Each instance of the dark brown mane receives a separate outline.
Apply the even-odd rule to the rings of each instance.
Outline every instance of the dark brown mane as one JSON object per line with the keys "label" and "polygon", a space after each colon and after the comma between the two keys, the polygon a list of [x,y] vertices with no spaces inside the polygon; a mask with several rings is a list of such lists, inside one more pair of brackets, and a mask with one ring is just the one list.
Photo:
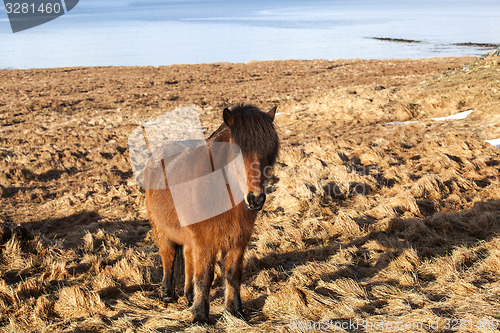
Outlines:
{"label": "dark brown mane", "polygon": [[[234,106],[231,110],[234,121],[230,128],[230,134],[233,140],[240,148],[244,154],[257,153],[267,160],[264,161],[267,165],[273,165],[277,158],[279,147],[279,141],[273,121],[273,117],[262,111],[257,107],[253,105],[245,105],[241,104]],[[223,124],[208,138],[217,141],[226,141],[228,138],[228,126]]]}

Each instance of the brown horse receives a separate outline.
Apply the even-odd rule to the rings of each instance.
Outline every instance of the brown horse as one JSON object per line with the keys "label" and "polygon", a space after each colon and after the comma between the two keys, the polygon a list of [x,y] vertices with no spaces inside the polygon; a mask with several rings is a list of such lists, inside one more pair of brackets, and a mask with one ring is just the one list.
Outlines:
{"label": "brown horse", "polygon": [[[154,230],[163,266],[162,287],[164,302],[172,302],[174,295],[174,262],[177,252],[184,256],[185,281],[184,292],[189,302],[192,306],[193,322],[208,323],[209,313],[209,294],[214,275],[214,266],[218,255],[222,254],[222,265],[225,282],[225,307],[231,314],[242,316],[242,305],[240,295],[244,252],[252,234],[257,214],[266,200],[265,187],[270,176],[269,172],[276,160],[280,143],[274,125],[275,107],[266,113],[252,105],[238,105],[231,109],[226,108],[223,112],[223,123],[204,143],[210,153],[210,163],[214,171],[214,165],[221,165],[231,160],[236,154],[230,152],[231,149],[224,149],[216,154],[214,149],[218,143],[234,144],[240,151],[244,168],[240,169],[246,178],[244,186],[239,187],[230,186],[229,174],[224,173],[224,178],[232,203],[231,208],[219,214],[200,221],[181,223],[182,210],[199,211],[197,216],[202,216],[207,207],[197,203],[206,200],[206,194],[203,198],[198,194],[204,189],[197,188],[189,193],[189,203],[183,208],[176,207],[172,188],[175,186],[166,175],[171,168],[176,172],[190,172],[189,168],[203,163],[193,162],[193,158],[189,158],[182,162],[176,157],[167,161],[148,162],[145,172],[145,184],[157,183],[160,176],[164,176],[166,187],[146,186],[146,204],[150,221]],[[243,200],[236,201],[237,191],[247,191],[239,196]],[[194,171],[197,177],[204,172]],[[181,246],[183,251],[177,251]]]}

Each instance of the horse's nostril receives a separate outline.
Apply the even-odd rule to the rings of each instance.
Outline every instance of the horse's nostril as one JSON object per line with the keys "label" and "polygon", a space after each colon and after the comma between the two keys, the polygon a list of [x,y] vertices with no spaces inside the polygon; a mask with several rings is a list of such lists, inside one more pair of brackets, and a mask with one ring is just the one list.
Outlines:
{"label": "horse's nostril", "polygon": [[250,207],[254,206],[256,197],[255,196],[253,192],[249,192],[247,196],[247,200],[248,204]]}
{"label": "horse's nostril", "polygon": [[263,193],[261,193],[256,199],[255,201],[258,206],[262,206],[265,202],[266,198],[266,195]]}

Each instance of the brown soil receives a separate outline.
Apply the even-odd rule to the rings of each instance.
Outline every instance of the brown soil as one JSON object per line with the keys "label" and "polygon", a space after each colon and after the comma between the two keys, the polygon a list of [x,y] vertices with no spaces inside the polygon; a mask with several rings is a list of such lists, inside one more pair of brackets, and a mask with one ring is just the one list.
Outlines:
{"label": "brown soil", "polygon": [[[500,323],[500,234],[500,151],[483,140],[500,138],[500,57],[480,59],[462,58],[369,61],[353,60],[283,61],[144,67],[74,68],[0,71],[0,331],[73,331],[78,329],[100,331],[222,331],[292,330],[299,320],[302,325],[323,320],[339,323],[360,320],[388,323],[423,323],[422,333],[438,320],[440,329],[446,329],[447,319],[468,320],[462,331],[481,331],[470,324]],[[246,268],[242,294],[247,322],[223,313],[223,296],[220,284],[214,286],[212,296],[212,327],[189,326],[191,317],[184,298],[166,307],[160,300],[161,268],[144,209],[144,194],[133,182],[126,138],[139,123],[183,105],[196,104],[207,135],[220,124],[222,107],[246,101],[263,108],[278,105],[277,125],[283,145],[275,172],[279,180],[259,217],[255,233],[246,256]],[[475,109],[468,119],[438,122],[427,119]],[[383,125],[389,121],[417,121],[406,125]],[[360,327],[360,331],[377,331],[374,327]]]}

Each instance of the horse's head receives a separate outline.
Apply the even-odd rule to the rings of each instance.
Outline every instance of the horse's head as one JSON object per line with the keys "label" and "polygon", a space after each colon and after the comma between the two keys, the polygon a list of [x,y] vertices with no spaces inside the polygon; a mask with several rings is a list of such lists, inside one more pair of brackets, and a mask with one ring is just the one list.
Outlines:
{"label": "horse's head", "polygon": [[241,151],[245,167],[247,184],[247,193],[244,193],[245,206],[250,210],[258,211],[263,208],[266,198],[265,187],[271,176],[272,168],[277,158],[279,146],[279,141],[274,124],[274,119],[276,107],[272,108],[269,112],[265,113],[255,106],[251,105],[239,105],[230,109],[226,108],[223,112],[223,118],[224,122],[214,134],[209,138],[215,141],[224,141],[233,143],[237,145]]}

